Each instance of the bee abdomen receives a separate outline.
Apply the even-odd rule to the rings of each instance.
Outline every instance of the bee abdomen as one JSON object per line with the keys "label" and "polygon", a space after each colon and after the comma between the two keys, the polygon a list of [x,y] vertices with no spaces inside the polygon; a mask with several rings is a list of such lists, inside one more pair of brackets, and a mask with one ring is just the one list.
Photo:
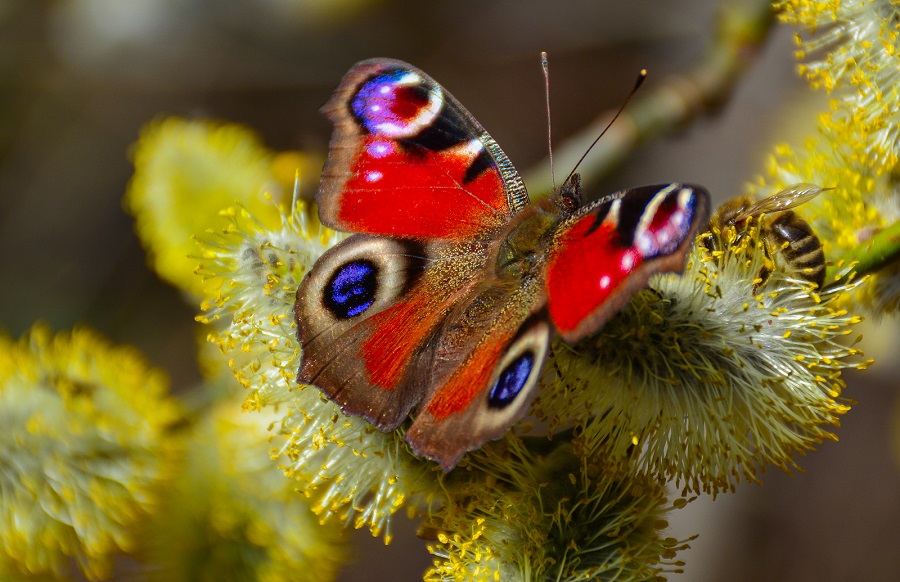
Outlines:
{"label": "bee abdomen", "polygon": [[825,274],[825,259],[821,242],[809,224],[792,211],[786,211],[773,220],[770,227],[773,238],[777,241],[786,260],[796,272],[805,279],[822,287]]}

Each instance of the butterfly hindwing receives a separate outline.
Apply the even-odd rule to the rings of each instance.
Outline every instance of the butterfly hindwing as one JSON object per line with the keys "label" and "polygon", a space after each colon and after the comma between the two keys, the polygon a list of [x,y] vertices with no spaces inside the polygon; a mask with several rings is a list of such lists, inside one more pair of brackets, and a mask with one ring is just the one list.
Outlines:
{"label": "butterfly hindwing", "polygon": [[691,243],[708,216],[709,194],[703,187],[675,183],[630,189],[605,197],[577,212],[560,226],[553,240],[547,265],[546,286],[550,316],[556,328],[566,341],[573,342],[597,330],[628,301],[637,290],[645,287],[649,278],[655,273],[683,271]]}
{"label": "butterfly hindwing", "polygon": [[544,299],[537,281],[530,281],[519,288],[495,281],[481,282],[448,316],[436,339],[431,367],[431,390],[419,408],[414,421],[405,436],[415,453],[436,460],[448,471],[465,452],[479,447],[487,441],[501,437],[512,424],[523,416],[535,394],[540,371],[547,354],[552,328],[541,308]]}
{"label": "butterfly hindwing", "polygon": [[298,378],[299,383],[316,385],[348,414],[362,416],[384,431],[395,429],[427,392],[427,378],[419,369],[429,361],[429,342],[445,316],[464,295],[477,267],[479,254],[460,252],[459,248],[435,244],[424,244],[409,240],[357,234],[324,253],[298,288],[295,315],[303,356]]}
{"label": "butterfly hindwing", "polygon": [[500,228],[527,203],[527,194],[520,177],[506,156],[478,122],[448,93],[425,73],[403,62],[386,59],[374,59],[358,63],[346,75],[323,111],[334,124],[335,128],[317,197],[321,222],[339,230],[401,237],[462,240]]}

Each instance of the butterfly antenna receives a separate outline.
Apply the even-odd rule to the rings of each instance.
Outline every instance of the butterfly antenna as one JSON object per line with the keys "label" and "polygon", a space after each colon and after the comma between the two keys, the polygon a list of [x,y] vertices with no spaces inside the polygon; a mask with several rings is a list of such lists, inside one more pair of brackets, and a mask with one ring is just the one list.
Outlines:
{"label": "butterfly antenna", "polygon": [[609,129],[621,114],[634,95],[643,83],[648,74],[647,69],[642,69],[639,74],[634,86],[618,110],[608,124],[587,149],[566,178],[564,184],[570,180],[592,149]]}
{"label": "butterfly antenna", "polygon": [[541,65],[544,77],[545,85],[545,94],[547,118],[548,136],[548,146],[550,165],[552,189],[556,191],[555,180],[555,175],[553,162],[552,145],[552,133],[549,85],[549,65],[547,52],[541,51]]}

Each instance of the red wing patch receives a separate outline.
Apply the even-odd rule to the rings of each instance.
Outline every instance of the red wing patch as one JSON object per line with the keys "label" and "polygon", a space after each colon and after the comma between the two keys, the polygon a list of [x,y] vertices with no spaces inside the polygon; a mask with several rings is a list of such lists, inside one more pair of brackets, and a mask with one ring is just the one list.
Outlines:
{"label": "red wing patch", "polygon": [[496,143],[461,105],[432,79],[417,69],[399,61],[379,59],[357,64],[346,76],[323,111],[336,124],[328,157],[316,197],[322,222],[339,230],[407,238],[464,240],[497,230],[527,204],[528,197],[520,177]]}
{"label": "red wing patch", "polygon": [[589,214],[577,220],[557,241],[558,250],[553,253],[548,270],[547,281],[550,315],[558,330],[563,334],[570,333],[598,307],[607,301],[610,297],[642,262],[642,256],[635,248],[621,246],[615,222],[605,221],[594,229],[595,215]]}
{"label": "red wing patch", "polygon": [[338,219],[342,227],[352,231],[424,238],[469,239],[486,229],[499,227],[506,223],[509,211],[501,177],[495,168],[485,169],[473,177],[467,175],[485,151],[480,141],[474,139],[441,151],[431,151],[423,147],[374,136],[367,136],[352,166],[350,175],[338,197]]}
{"label": "red wing patch", "polygon": [[375,315],[365,323],[374,329],[361,345],[360,353],[364,362],[371,384],[387,390],[393,390],[403,379],[416,351],[420,349],[444,315],[444,311],[435,305],[434,297],[424,289],[407,300],[394,305]]}

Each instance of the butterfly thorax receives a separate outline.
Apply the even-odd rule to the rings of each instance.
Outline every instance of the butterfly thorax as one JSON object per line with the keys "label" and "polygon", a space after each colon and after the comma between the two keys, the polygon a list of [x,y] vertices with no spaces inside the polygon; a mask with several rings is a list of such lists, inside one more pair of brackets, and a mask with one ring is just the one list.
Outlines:
{"label": "butterfly thorax", "polygon": [[568,179],[546,199],[527,206],[514,217],[501,239],[497,255],[496,266],[497,275],[504,279],[520,280],[538,274],[538,269],[546,258],[552,239],[562,222],[568,217],[576,213],[583,204],[580,175],[573,172]]}
{"label": "butterfly thorax", "polygon": [[498,246],[495,266],[497,276],[502,279],[518,280],[537,275],[545,261],[549,247],[549,243],[563,218],[563,213],[548,201],[542,201],[528,206],[515,216],[500,241]]}

